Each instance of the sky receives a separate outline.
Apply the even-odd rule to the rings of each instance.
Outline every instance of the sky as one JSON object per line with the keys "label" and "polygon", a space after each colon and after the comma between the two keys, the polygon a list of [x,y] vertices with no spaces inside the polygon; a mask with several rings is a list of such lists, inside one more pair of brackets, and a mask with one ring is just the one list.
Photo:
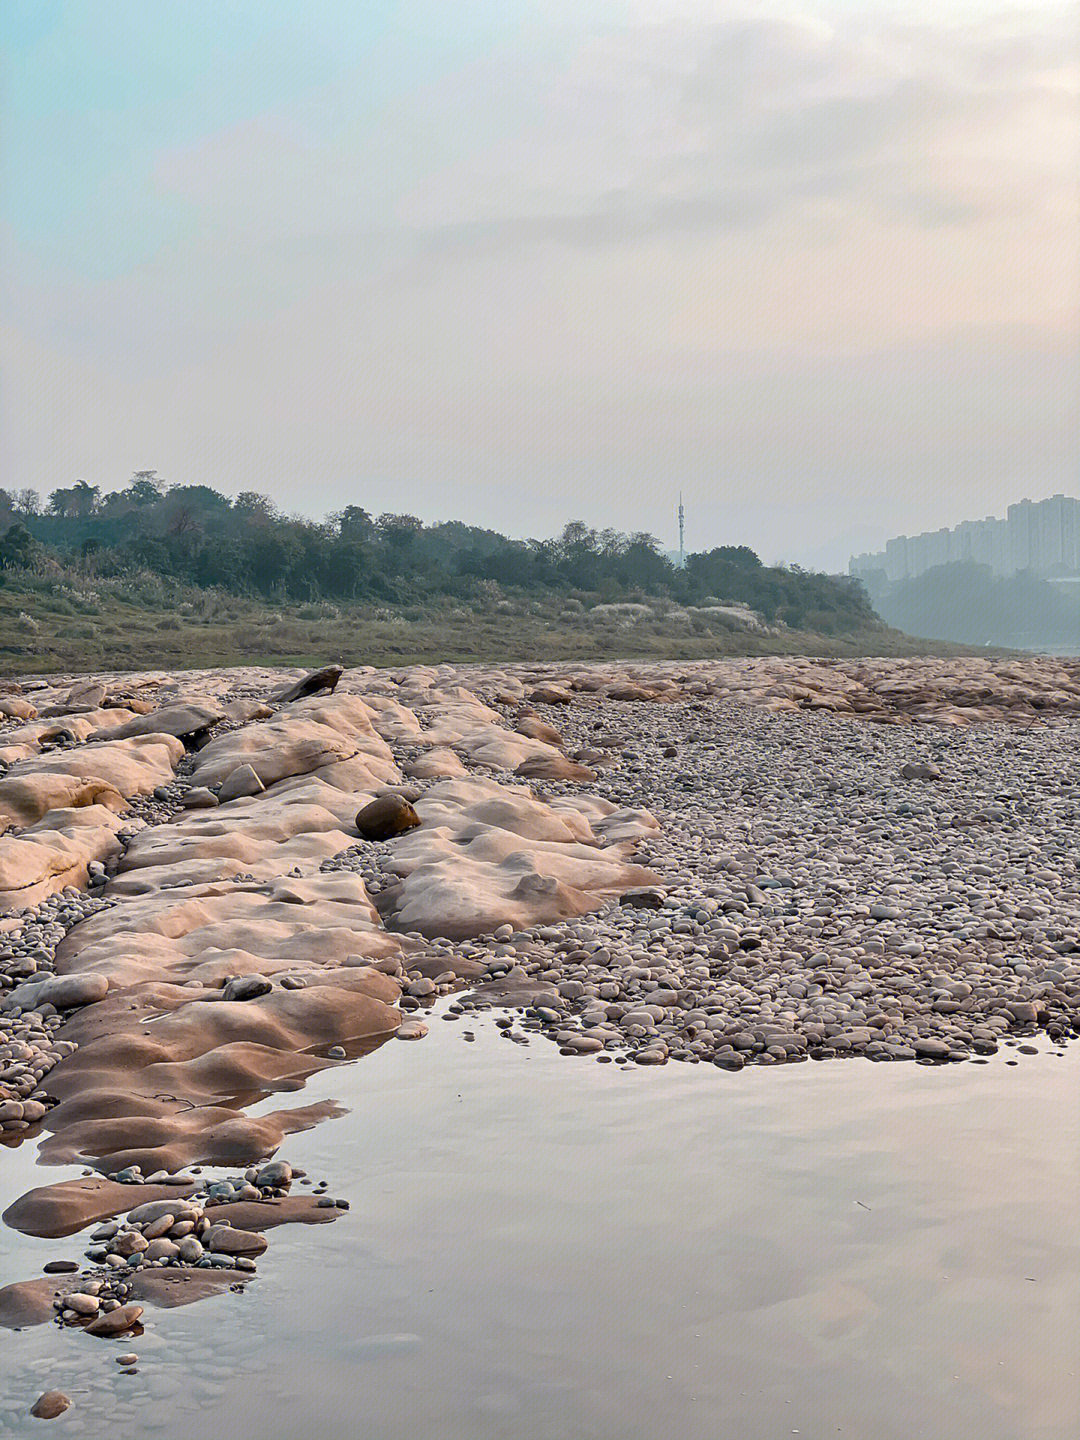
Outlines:
{"label": "sky", "polygon": [[4,374],[1,484],[45,492],[78,479],[113,490],[145,468],[170,481],[268,493],[287,512],[321,516],[346,504],[470,522],[520,536],[554,534],[567,519],[652,533],[674,546],[677,494],[685,495],[688,548],[749,543],[765,558],[835,568],[887,538],[997,513],[1021,497],[1076,492],[1080,454],[1080,13],[1075,6],[947,0],[727,4],[716,0],[417,0],[6,0],[0,5]]}

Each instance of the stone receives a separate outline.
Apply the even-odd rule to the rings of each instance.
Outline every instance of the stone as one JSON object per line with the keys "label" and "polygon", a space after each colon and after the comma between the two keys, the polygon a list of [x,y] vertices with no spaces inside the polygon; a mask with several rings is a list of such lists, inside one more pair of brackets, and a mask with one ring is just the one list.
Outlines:
{"label": "stone", "polygon": [[73,1009],[100,1002],[108,993],[109,981],[106,975],[88,972],[61,976],[52,976],[40,982],[36,981],[25,987],[24,991],[33,997],[34,1005],[51,1004],[58,1010]]}
{"label": "stone", "polygon": [[205,809],[218,807],[219,801],[217,795],[206,786],[194,786],[184,794],[181,803],[185,809]]}
{"label": "stone", "polygon": [[92,1320],[85,1328],[85,1333],[105,1337],[122,1334],[132,1329],[138,1324],[143,1313],[143,1306],[132,1303],[117,1307],[117,1308]]}
{"label": "stone", "polygon": [[417,1019],[404,1020],[396,1032],[396,1038],[402,1040],[414,1040],[422,1038],[428,1033],[428,1026],[424,1021]]}
{"label": "stone", "polygon": [[142,1232],[146,1240],[151,1241],[167,1234],[176,1222],[176,1217],[171,1213],[167,1212],[142,1226]]}
{"label": "stone", "polygon": [[914,1039],[911,1047],[917,1056],[925,1058],[942,1059],[947,1059],[950,1052],[950,1047],[948,1043],[940,1038],[929,1036],[922,1036]]}
{"label": "stone", "polygon": [[56,1418],[71,1408],[73,1402],[66,1394],[57,1390],[49,1390],[40,1395],[31,1408],[30,1413],[34,1418],[51,1419]]}
{"label": "stone", "polygon": [[279,1160],[269,1162],[258,1169],[254,1177],[254,1185],[260,1189],[288,1187],[291,1183],[293,1178],[293,1171],[288,1162]]}
{"label": "stone", "polygon": [[265,788],[254,768],[248,764],[241,764],[232,771],[221,784],[217,793],[218,802],[222,804],[235,799],[253,797],[263,792]]}
{"label": "stone", "polygon": [[78,1292],[74,1292],[64,1296],[64,1307],[82,1316],[93,1316],[97,1314],[100,1308],[100,1299],[96,1296]]}
{"label": "stone", "polygon": [[938,767],[932,763],[926,762],[909,762],[900,769],[901,778],[908,780],[938,780],[942,778],[942,773]]}
{"label": "stone", "polygon": [[108,1244],[109,1253],[127,1258],[145,1251],[149,1243],[139,1230],[126,1230],[118,1233]]}
{"label": "stone", "polygon": [[267,1242],[264,1236],[255,1232],[242,1230],[228,1225],[212,1225],[203,1238],[205,1249],[213,1254],[229,1256],[243,1255],[252,1256],[260,1254],[267,1248]]}
{"label": "stone", "polygon": [[663,908],[665,897],[663,891],[649,887],[639,887],[626,890],[620,895],[619,900],[620,905],[629,907],[658,910]]}
{"label": "stone", "polygon": [[241,1002],[253,999],[271,992],[273,987],[271,981],[264,976],[256,974],[251,974],[231,978],[226,984],[222,992],[222,999],[231,1002]]}
{"label": "stone", "polygon": [[330,665],[307,674],[297,681],[283,687],[271,695],[272,702],[276,704],[286,704],[323,693],[333,693],[344,672],[340,665]]}
{"label": "stone", "polygon": [[356,817],[356,827],[362,837],[374,841],[386,841],[421,825],[421,818],[411,803],[400,796],[388,794],[380,797],[361,809]]}

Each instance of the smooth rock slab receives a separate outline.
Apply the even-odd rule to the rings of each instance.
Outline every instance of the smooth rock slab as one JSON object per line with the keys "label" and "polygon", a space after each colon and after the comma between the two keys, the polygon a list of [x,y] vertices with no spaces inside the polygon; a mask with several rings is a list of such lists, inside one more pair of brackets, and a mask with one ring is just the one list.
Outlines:
{"label": "smooth rock slab", "polygon": [[127,1210],[135,1196],[143,1203],[168,1200],[170,1210],[184,1194],[190,1194],[196,1189],[193,1182],[185,1186],[139,1186],[125,1185],[96,1175],[40,1187],[27,1192],[10,1206],[0,1218],[13,1229],[30,1236],[57,1238],[74,1234],[92,1222],[112,1217]]}

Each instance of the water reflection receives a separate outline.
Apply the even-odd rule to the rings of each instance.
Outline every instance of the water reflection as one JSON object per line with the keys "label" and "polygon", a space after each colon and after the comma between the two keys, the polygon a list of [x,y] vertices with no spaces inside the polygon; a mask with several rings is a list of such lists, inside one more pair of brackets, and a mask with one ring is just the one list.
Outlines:
{"label": "water reflection", "polygon": [[242,1429],[271,1440],[321,1433],[389,1440],[408,1434],[451,1440],[629,1440],[852,1436],[865,1440],[1072,1440],[1080,1415],[1075,1348],[1080,1328],[1080,1249],[1075,1204],[1080,1167],[1080,1052],[942,1069],[846,1062],[720,1075],[705,1066],[625,1071],[502,1043],[486,1019],[466,1046],[456,1026],[438,1024],[420,1045],[388,1045],[355,1066],[311,1077],[303,1099],[343,1099],[352,1113],[287,1141],[287,1157],[329,1178],[354,1208],[333,1228],[282,1227],[260,1264],[262,1278],[242,1296],[229,1294],[181,1312],[150,1312],[140,1371],[125,1399],[107,1346],[74,1346],[51,1330],[15,1335],[5,1347],[10,1393],[33,1400],[32,1375],[68,1389],[86,1383],[88,1410],[105,1415],[117,1440],[149,1433],[147,1407],[129,1398],[165,1388],[149,1411],[179,1423],[209,1404],[221,1433]]}

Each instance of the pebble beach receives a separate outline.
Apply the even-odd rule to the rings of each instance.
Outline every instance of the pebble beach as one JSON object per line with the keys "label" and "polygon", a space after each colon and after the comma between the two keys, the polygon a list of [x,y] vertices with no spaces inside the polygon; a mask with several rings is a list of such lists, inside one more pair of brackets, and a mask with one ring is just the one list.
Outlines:
{"label": "pebble beach", "polygon": [[[84,1172],[28,1190],[3,1215],[9,1227],[60,1245],[47,1275],[0,1277],[0,1323],[22,1328],[49,1321],[120,1345],[141,1333],[155,1311],[248,1284],[277,1225],[343,1220],[351,1200],[289,1160],[289,1136],[340,1117],[327,1076],[394,1039],[423,1042],[436,1022],[472,1043],[481,1027],[565,1057],[587,1087],[592,1067],[710,1066],[717,1087],[741,1069],[819,1062],[934,1065],[946,1087],[953,1067],[1021,1057],[1050,1066],[1080,1028],[1080,662],[1037,658],[819,662],[785,659],[664,664],[291,672],[263,669],[28,679],[0,694],[0,902],[0,1137],[4,1147],[35,1146],[41,1162]],[[324,1098],[272,1110],[263,1102],[318,1077]],[[63,1389],[24,1399],[65,1414]]]}

